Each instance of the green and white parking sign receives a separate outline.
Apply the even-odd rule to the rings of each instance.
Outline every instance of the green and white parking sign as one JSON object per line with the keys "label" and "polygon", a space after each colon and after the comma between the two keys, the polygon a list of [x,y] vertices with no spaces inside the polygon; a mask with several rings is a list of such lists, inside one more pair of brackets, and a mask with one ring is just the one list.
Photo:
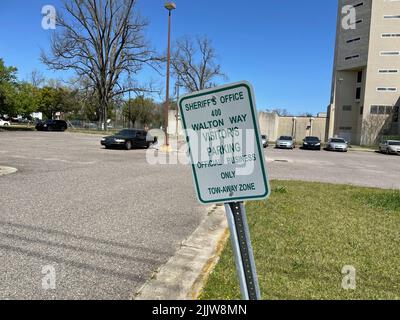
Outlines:
{"label": "green and white parking sign", "polygon": [[247,200],[265,199],[269,196],[270,190],[268,176],[265,166],[265,159],[261,139],[253,90],[251,85],[247,81],[232,84],[188,94],[179,99],[179,106],[186,137],[188,143],[193,175],[199,201],[204,204],[237,202]]}

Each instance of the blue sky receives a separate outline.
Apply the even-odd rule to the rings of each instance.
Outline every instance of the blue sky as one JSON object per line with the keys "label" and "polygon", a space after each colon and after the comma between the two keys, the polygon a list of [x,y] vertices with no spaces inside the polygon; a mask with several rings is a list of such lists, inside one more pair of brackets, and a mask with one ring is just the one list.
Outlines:
{"label": "blue sky", "polygon": [[[173,12],[173,21],[172,40],[184,35],[206,35],[211,38],[219,56],[219,61],[230,82],[246,80],[254,85],[258,109],[284,108],[294,113],[325,111],[329,102],[336,23],[337,1],[331,0],[326,1],[316,0],[303,1],[289,0],[253,0],[247,1],[229,0],[176,0],[177,10]],[[64,73],[53,73],[39,62],[40,48],[47,49],[51,32],[41,29],[41,7],[50,4],[61,9],[61,0],[2,0],[0,6],[0,57],[4,59],[7,65],[16,66],[19,70],[19,79],[25,79],[33,69],[39,70],[50,78],[69,77]],[[148,39],[159,52],[165,52],[167,31],[167,13],[163,6],[164,0],[138,0],[138,8],[143,16],[149,20],[150,24],[146,32]],[[139,81],[155,80],[161,82],[162,78],[146,70],[137,77]]]}

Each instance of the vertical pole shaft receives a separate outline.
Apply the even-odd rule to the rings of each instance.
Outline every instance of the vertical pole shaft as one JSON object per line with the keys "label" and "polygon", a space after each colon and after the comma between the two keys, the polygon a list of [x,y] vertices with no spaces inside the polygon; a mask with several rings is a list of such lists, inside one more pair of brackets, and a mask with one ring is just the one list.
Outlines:
{"label": "vertical pole shaft", "polygon": [[131,113],[131,91],[129,91],[129,106],[128,104],[129,111],[128,126],[129,130],[131,127],[131,116],[132,118]]}
{"label": "vertical pole shaft", "polygon": [[166,146],[169,146],[168,127],[169,107],[169,100],[170,80],[170,66],[171,46],[170,42],[171,38],[171,10],[169,10],[168,23],[168,39],[167,60],[167,64],[166,95],[166,102],[165,107],[164,122],[165,138],[165,142]]}
{"label": "vertical pole shaft", "polygon": [[177,97],[176,114],[176,139],[177,147],[178,149],[179,132],[179,106],[178,104],[180,96],[180,84],[178,79],[177,90]]}
{"label": "vertical pole shaft", "polygon": [[225,204],[226,215],[230,231],[231,237],[231,241],[237,272],[238,277],[240,286],[241,294],[243,300],[249,300],[249,295],[245,276],[245,272],[243,266],[241,253],[239,243],[238,237],[236,229],[236,226],[232,210],[230,204]]}
{"label": "vertical pole shaft", "polygon": [[251,244],[250,235],[244,206],[242,202],[238,203],[231,203],[225,204],[226,213],[231,233],[231,238],[241,290],[243,300],[260,300],[261,298],[253,251]]}

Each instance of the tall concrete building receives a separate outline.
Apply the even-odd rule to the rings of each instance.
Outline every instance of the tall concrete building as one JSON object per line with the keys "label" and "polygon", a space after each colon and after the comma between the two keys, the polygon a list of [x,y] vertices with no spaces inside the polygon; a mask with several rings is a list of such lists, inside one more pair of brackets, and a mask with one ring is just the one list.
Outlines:
{"label": "tall concrete building", "polygon": [[384,135],[400,135],[399,107],[400,77],[400,0],[339,0],[339,5],[331,101],[328,108],[327,133],[329,137],[338,136],[346,139],[353,144],[371,144],[376,142]]}

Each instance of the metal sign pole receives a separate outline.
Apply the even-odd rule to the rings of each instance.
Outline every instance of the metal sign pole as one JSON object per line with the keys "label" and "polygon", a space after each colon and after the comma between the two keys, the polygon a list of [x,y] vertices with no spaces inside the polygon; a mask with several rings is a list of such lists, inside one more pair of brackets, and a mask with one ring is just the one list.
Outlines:
{"label": "metal sign pole", "polygon": [[260,300],[261,296],[259,286],[250,236],[246,215],[245,208],[243,202],[238,202],[236,203],[226,203],[225,206],[227,218],[231,234],[231,240],[233,248],[236,264],[241,290],[243,300]]}
{"label": "metal sign pole", "polygon": [[[180,98],[179,103],[180,112],[187,142],[188,142],[190,159],[197,196],[200,203],[207,205],[214,203],[225,203],[227,218],[231,232],[237,270],[240,282],[242,297],[246,300],[261,300],[260,292],[244,205],[242,201],[267,199],[270,194],[270,189],[268,175],[265,165],[265,155],[259,138],[260,134],[254,92],[251,84],[245,81],[215,87],[188,94]],[[234,158],[228,161],[225,156],[228,151],[226,143],[230,136],[235,137],[241,135],[242,139],[235,140],[233,153],[237,156],[247,157],[249,152],[245,144],[249,141],[255,141],[254,158],[251,167],[245,167],[250,170],[246,174],[239,172],[239,168],[244,169],[241,162],[237,162]],[[224,136],[223,131],[234,133]],[[250,137],[248,133],[254,133],[256,137]],[[244,133],[247,137],[243,141]],[[196,139],[192,136],[197,133]],[[217,130],[221,133],[217,135]]]}

